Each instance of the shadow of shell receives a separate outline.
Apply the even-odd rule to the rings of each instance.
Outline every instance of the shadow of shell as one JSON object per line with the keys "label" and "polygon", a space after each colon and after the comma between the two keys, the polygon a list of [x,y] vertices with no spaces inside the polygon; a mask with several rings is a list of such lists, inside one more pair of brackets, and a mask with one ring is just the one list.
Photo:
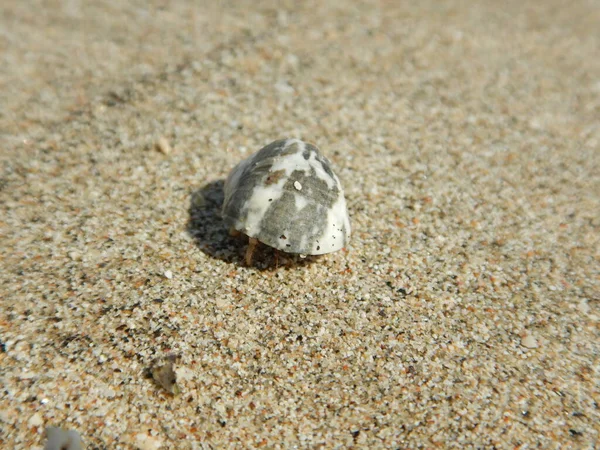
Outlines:
{"label": "shadow of shell", "polygon": [[[231,236],[227,227],[221,217],[221,209],[224,198],[224,180],[218,180],[209,183],[192,193],[190,197],[189,216],[187,227],[187,232],[193,239],[199,249],[210,257],[241,266],[245,266],[244,257],[245,250],[248,244],[248,238],[243,234],[238,237]],[[315,256],[309,256],[304,258],[278,251],[265,245],[259,245],[254,255],[253,267],[260,270],[270,270],[279,268],[310,264],[319,258]]]}

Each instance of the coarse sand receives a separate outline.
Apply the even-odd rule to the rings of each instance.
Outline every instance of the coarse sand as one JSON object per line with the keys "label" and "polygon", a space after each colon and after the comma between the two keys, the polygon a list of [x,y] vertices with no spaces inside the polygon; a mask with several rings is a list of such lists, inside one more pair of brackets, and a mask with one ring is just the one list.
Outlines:
{"label": "coarse sand", "polygon": [[[49,426],[79,433],[86,449],[358,448],[594,449],[600,440],[600,3],[594,0],[470,1],[174,1],[6,0],[0,18],[0,448],[43,449]],[[347,249],[318,258],[297,259],[260,246],[252,268],[244,265],[245,239],[230,237],[219,216],[225,177],[234,165],[269,142],[289,136],[316,144],[332,162],[345,188],[353,234]]]}

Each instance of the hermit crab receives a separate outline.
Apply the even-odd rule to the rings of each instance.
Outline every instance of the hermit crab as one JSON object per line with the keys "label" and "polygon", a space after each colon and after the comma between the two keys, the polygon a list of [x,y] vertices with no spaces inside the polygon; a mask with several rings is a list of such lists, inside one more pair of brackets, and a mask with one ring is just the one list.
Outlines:
{"label": "hermit crab", "polygon": [[329,160],[322,155],[317,147],[297,139],[282,139],[271,143],[241,162],[231,171],[224,185],[224,199],[222,214],[225,224],[230,227],[232,234],[243,233],[250,238],[245,257],[247,265],[251,265],[254,250],[258,242],[288,253],[304,255],[320,255],[336,251],[346,246],[349,240],[351,230],[343,190],[338,178],[333,172]]}

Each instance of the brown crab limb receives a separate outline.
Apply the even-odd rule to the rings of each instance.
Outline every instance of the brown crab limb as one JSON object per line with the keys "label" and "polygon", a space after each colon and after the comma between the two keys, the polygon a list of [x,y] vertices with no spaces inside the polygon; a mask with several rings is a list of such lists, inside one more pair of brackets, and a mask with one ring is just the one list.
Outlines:
{"label": "brown crab limb", "polygon": [[249,238],[249,243],[246,251],[245,257],[246,265],[251,267],[253,254],[258,243],[258,239],[254,238]]}

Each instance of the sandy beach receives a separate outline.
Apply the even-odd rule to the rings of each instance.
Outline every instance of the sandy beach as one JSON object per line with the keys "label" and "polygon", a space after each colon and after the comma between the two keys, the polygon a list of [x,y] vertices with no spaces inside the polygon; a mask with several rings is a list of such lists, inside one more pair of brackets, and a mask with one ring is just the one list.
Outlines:
{"label": "sandy beach", "polygon": [[[7,0],[0,21],[0,448],[43,450],[48,426],[78,432],[86,449],[359,448],[595,449],[600,439],[600,3],[588,0],[402,2],[374,1],[242,2]],[[244,262],[247,240],[230,236],[220,216],[224,179],[236,164],[273,140],[290,137],[316,144],[331,161],[344,187],[353,232],[349,247],[323,257],[293,258],[261,246],[250,268]]]}

